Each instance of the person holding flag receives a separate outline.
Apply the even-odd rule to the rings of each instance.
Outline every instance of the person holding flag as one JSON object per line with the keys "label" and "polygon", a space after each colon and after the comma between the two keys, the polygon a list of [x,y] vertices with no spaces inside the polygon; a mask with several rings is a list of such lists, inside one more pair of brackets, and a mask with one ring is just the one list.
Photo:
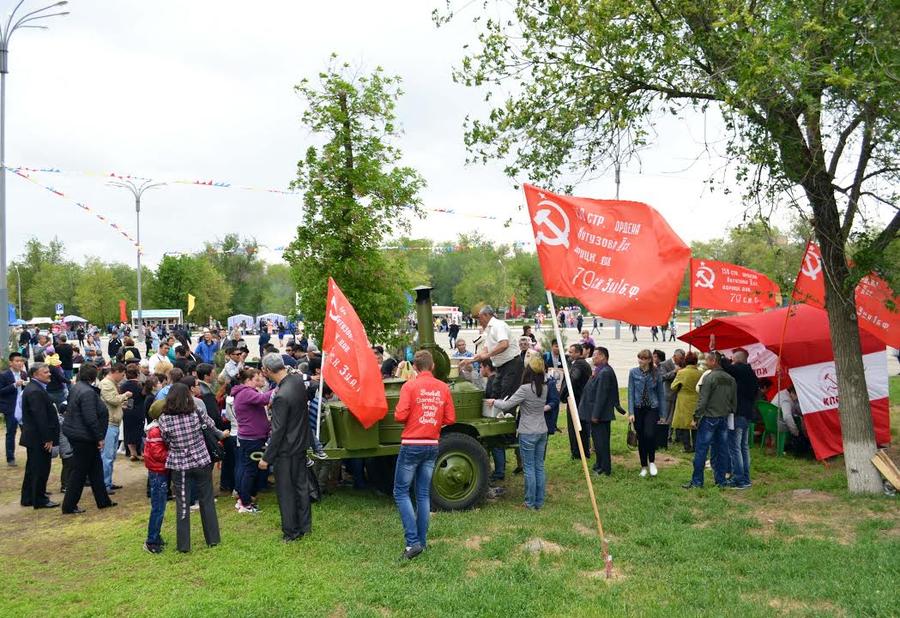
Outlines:
{"label": "person holding flag", "polygon": [[[433,473],[438,453],[438,444],[442,427],[455,423],[455,410],[449,386],[432,375],[434,363],[431,353],[426,350],[420,350],[414,356],[413,363],[418,375],[402,386],[395,412],[396,421],[404,425],[401,437],[401,446],[396,465],[394,483],[394,498],[399,510],[404,530],[405,548],[401,558],[405,560],[411,560],[423,552],[426,546],[431,504],[430,493]],[[414,480],[416,487],[416,504],[414,508],[410,495],[410,486]]]}

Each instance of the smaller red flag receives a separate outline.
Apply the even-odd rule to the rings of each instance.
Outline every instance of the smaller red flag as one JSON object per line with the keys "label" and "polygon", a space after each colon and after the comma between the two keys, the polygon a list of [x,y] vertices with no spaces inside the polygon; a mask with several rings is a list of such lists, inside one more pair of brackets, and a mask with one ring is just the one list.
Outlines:
{"label": "smaller red flag", "polygon": [[810,241],[807,245],[792,295],[794,301],[805,303],[823,309],[825,308],[825,297],[824,270],[820,250],[816,244]]}
{"label": "smaller red flag", "polygon": [[693,307],[750,313],[763,311],[776,306],[780,303],[781,297],[779,286],[761,273],[735,264],[711,260],[691,259],[691,303]]}
{"label": "smaller red flag", "polygon": [[894,348],[900,348],[900,308],[897,297],[887,282],[874,273],[870,273],[860,281],[855,290],[855,297],[859,327],[869,332],[886,344]]}
{"label": "smaller red flag", "polygon": [[363,325],[354,309],[332,278],[329,277],[322,351],[325,355],[322,370],[323,379],[366,429],[384,417],[388,409],[381,371],[370,345]]}
{"label": "smaller red flag", "polygon": [[119,303],[120,318],[120,322],[128,322],[126,308],[126,300],[120,300]]}

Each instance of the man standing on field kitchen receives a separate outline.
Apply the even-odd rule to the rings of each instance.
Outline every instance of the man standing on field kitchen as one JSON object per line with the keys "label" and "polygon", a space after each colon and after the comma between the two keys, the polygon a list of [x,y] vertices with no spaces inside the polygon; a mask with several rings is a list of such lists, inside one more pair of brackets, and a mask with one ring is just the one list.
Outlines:
{"label": "man standing on field kitchen", "polygon": [[[405,549],[401,557],[410,561],[425,550],[430,512],[430,491],[437,454],[441,427],[455,423],[455,411],[450,391],[445,383],[433,377],[432,373],[434,362],[430,352],[423,350],[416,353],[413,362],[418,375],[403,385],[395,411],[395,420],[405,425],[401,435],[401,446],[396,466],[394,484],[394,497],[400,514],[405,536]],[[416,505],[414,509],[410,495],[410,486],[414,479],[416,487]]]}

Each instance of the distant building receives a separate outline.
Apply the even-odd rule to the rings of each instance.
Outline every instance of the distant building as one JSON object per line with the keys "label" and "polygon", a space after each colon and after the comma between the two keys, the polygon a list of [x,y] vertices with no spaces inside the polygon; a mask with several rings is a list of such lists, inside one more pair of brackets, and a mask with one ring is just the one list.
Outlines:
{"label": "distant building", "polygon": [[[144,324],[163,324],[168,328],[178,324],[184,324],[183,311],[179,309],[142,309],[142,320]],[[139,325],[138,316],[138,311],[132,310],[132,324],[135,328]]]}

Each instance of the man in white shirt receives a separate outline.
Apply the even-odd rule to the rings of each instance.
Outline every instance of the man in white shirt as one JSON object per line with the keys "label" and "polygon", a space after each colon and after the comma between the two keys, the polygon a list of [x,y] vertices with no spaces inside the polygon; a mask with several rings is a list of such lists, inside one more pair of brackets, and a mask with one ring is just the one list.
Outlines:
{"label": "man in white shirt", "polygon": [[148,362],[148,367],[151,374],[154,374],[157,366],[161,361],[169,362],[168,356],[169,346],[168,342],[160,342],[157,353],[151,356]]}
{"label": "man in white shirt", "polygon": [[493,383],[492,393],[486,394],[486,398],[497,399],[504,399],[512,395],[520,386],[524,367],[522,359],[516,346],[511,345],[512,337],[508,324],[496,317],[494,309],[487,304],[479,313],[478,320],[483,329],[484,339],[484,349],[473,357],[472,361],[481,362],[490,358],[496,371],[496,377]]}

